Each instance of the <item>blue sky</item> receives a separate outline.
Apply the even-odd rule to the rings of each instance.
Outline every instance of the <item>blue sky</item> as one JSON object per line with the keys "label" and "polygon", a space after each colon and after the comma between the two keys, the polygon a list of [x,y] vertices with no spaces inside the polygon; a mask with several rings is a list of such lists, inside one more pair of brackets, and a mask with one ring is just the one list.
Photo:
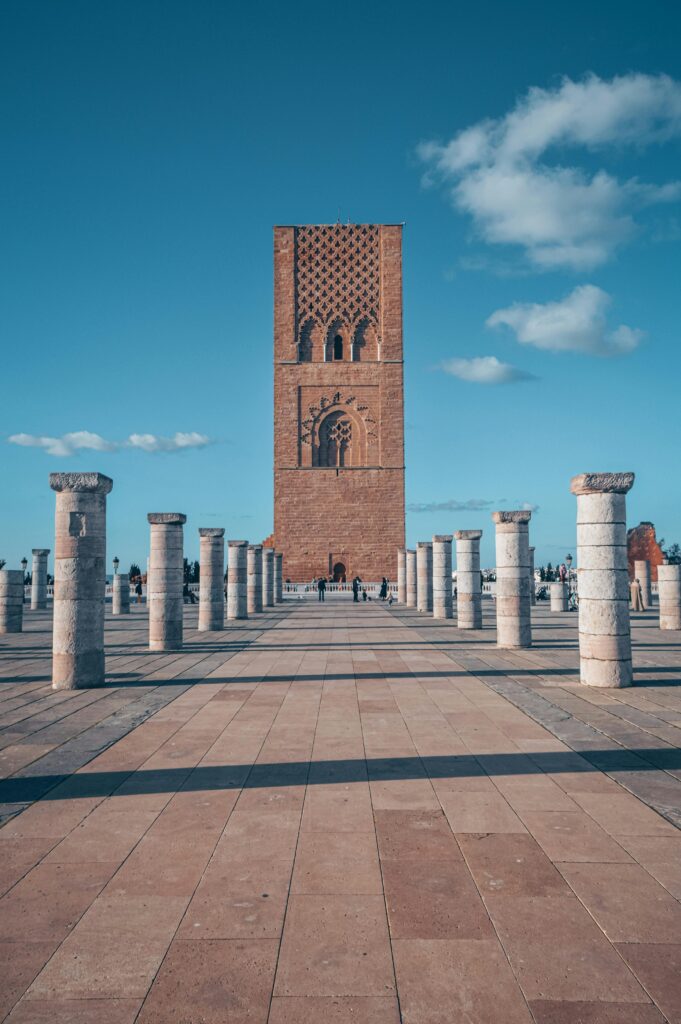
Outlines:
{"label": "blue sky", "polygon": [[[629,499],[629,522],[650,518],[667,541],[681,541],[678,285],[681,256],[681,60],[678,47],[681,8],[666,2],[478,3],[237,5],[214,2],[7,2],[0,8],[0,382],[0,554],[12,566],[33,547],[53,545],[54,496],[46,483],[49,470],[96,469],[115,479],[109,502],[109,554],[126,563],[147,557],[147,511],[185,511],[187,554],[198,555],[197,527],[224,525],[229,536],[260,540],[272,530],[272,225],[335,221],[404,222],[404,273],[408,541],[482,525],[484,562],[492,563],[492,508],[537,505],[531,528],[539,562],[560,560],[574,545],[574,499],[569,492],[570,475],[587,470],[634,470],[638,477]],[[61,456],[8,437],[55,438],[81,431],[99,434],[101,451],[73,448],[77,438],[57,443]]]}

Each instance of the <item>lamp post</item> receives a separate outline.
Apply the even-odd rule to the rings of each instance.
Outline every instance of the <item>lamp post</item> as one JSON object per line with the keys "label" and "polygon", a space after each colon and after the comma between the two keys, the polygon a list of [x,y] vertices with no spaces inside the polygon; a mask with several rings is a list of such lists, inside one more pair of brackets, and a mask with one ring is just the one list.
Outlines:
{"label": "lamp post", "polygon": [[24,590],[26,578],[27,568],[28,563],[26,557],[21,560],[22,572],[22,605],[25,599]]}
{"label": "lamp post", "polygon": [[114,574],[117,574],[120,562],[117,556],[116,555],[113,559]]}

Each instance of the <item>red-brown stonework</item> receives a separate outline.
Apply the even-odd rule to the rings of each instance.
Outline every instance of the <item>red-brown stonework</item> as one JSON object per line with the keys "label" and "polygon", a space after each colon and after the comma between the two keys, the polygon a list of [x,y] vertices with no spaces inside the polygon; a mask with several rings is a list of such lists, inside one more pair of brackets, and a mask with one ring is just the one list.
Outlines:
{"label": "red-brown stonework", "polygon": [[332,224],[274,228],[275,309],[274,316],[274,536],[277,549],[284,553],[284,577],[296,581],[322,575],[379,579],[385,575],[396,579],[397,550],[404,546],[404,467],[401,226]]}
{"label": "red-brown stonework", "polygon": [[636,527],[629,529],[627,535],[627,549],[629,576],[633,581],[634,575],[634,561],[639,560],[647,560],[651,567],[651,581],[658,581],[657,566],[663,563],[664,555],[657,541],[654,524],[648,522],[642,522]]}

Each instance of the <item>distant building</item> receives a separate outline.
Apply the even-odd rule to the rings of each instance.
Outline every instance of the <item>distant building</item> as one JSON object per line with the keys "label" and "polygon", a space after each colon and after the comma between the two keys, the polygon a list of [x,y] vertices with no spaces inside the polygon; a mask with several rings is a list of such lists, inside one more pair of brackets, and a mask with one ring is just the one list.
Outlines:
{"label": "distant building", "polygon": [[634,562],[638,560],[647,560],[651,566],[651,581],[657,581],[657,567],[664,561],[664,554],[657,541],[654,524],[650,522],[642,522],[637,526],[628,530],[627,537],[627,548],[629,579],[634,579]]}

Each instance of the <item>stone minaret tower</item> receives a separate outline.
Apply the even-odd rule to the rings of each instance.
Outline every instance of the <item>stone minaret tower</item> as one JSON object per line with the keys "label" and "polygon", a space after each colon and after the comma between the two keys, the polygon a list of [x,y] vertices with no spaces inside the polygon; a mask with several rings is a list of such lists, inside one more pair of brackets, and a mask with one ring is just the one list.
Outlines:
{"label": "stone minaret tower", "polygon": [[337,224],[274,228],[274,542],[284,554],[284,577],[301,582],[322,574],[338,579],[360,575],[365,581],[396,577],[398,548],[404,548],[404,467],[401,225]]}

